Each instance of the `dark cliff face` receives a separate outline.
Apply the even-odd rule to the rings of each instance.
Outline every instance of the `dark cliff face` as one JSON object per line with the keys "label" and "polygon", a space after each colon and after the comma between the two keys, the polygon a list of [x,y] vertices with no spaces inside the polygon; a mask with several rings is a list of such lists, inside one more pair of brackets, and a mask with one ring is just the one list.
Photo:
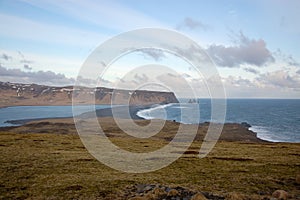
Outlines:
{"label": "dark cliff face", "polygon": [[[25,84],[4,82],[0,82],[0,96],[1,94],[0,106],[29,105],[71,105],[73,96],[80,100],[79,104],[88,104],[96,102],[96,104],[120,104],[143,105],[156,104],[177,103],[178,101],[174,94],[170,92],[163,92],[153,91],[139,90],[135,91],[105,88],[101,87],[97,88],[91,88],[83,87],[74,89],[73,86],[59,87],[48,86],[33,84]],[[95,101],[90,102],[91,97]]]}

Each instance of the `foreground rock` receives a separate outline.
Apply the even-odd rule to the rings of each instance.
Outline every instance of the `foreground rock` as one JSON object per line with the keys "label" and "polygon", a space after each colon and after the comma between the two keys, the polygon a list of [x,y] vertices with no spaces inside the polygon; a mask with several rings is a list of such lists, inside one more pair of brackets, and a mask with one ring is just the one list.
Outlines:
{"label": "foreground rock", "polygon": [[182,187],[173,187],[165,186],[157,184],[139,184],[129,187],[127,187],[124,193],[124,197],[125,199],[136,200],[159,200],[163,199],[168,200],[205,200],[210,199],[217,200],[221,200],[225,199],[225,197],[219,196],[211,193],[203,192],[198,192]]}
{"label": "foreground rock", "polygon": [[131,186],[126,188],[121,199],[138,200],[284,200],[289,199],[289,195],[286,191],[282,190],[276,190],[272,195],[253,195],[249,196],[244,194],[233,192],[228,193],[223,195],[206,192],[196,191],[187,188],[181,187],[174,187],[166,186],[158,184],[136,184],[138,185]]}
{"label": "foreground rock", "polygon": [[287,192],[283,190],[276,190],[272,195],[273,197],[279,200],[287,200],[289,196]]}

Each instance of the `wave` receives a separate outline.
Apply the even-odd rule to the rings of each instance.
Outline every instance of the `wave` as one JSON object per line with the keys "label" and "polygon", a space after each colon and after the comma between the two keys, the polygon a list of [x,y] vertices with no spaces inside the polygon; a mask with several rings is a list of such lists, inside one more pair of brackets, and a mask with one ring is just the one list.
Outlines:
{"label": "wave", "polygon": [[[141,110],[136,113],[136,115],[142,118],[150,120],[152,119],[159,118],[159,117],[166,118],[165,113],[165,111],[166,113],[165,108],[178,104],[176,103],[168,103],[170,104],[158,105],[154,105],[154,107],[149,108]],[[164,116],[160,116],[158,115],[162,113],[160,113],[157,114],[153,115],[150,114],[156,111],[162,110],[163,109],[164,111]]]}
{"label": "wave", "polygon": [[253,126],[248,129],[256,133],[257,133],[257,137],[263,140],[273,142],[293,142],[293,139],[291,138],[287,138],[283,139],[283,138],[277,135],[272,131],[270,131],[268,127],[260,126]]}
{"label": "wave", "polygon": [[267,127],[259,126],[252,126],[248,129],[251,131],[255,132],[257,135],[257,137],[263,140],[274,142],[276,141],[272,141],[272,138],[269,132],[266,128]]}
{"label": "wave", "polygon": [[180,109],[187,108],[189,107],[181,106],[175,106],[171,108],[178,109]]}
{"label": "wave", "polygon": [[[251,126],[250,130],[257,133],[257,137],[264,140],[275,142],[289,142],[296,143],[300,142],[299,110],[300,106],[300,101],[282,100],[246,100],[228,100],[227,105],[227,109],[225,123],[240,123],[244,121],[249,123]],[[212,118],[212,107],[209,100],[202,100],[200,104],[176,103],[161,105],[156,105],[148,109],[141,110],[136,114],[140,117],[146,119],[159,119],[176,121],[185,124],[196,124],[206,122],[214,122]],[[198,116],[198,111],[200,112],[200,116]],[[264,109],[264,113],[260,111]]]}

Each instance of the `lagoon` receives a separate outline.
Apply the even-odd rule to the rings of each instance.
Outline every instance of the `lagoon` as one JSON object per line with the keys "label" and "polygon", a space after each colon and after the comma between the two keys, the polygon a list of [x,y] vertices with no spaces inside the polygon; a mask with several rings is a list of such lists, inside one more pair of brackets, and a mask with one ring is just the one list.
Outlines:
{"label": "lagoon", "polygon": [[[73,117],[72,107],[71,105],[69,106],[18,106],[2,108],[0,110],[0,127],[21,125],[19,124],[10,124],[5,121],[14,120],[39,119],[50,118],[56,118]],[[77,111],[76,115],[78,115],[87,112],[92,111],[90,105],[84,105],[80,106],[77,106],[76,112]],[[112,106],[110,105],[96,105],[96,109],[100,109],[109,108]]]}

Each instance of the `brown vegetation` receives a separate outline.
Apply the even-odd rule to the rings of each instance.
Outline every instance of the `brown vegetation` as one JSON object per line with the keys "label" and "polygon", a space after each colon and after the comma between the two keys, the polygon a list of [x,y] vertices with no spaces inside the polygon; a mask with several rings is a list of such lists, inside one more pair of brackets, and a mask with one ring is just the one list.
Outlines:
{"label": "brown vegetation", "polygon": [[[82,144],[70,119],[64,119],[30,123],[24,126],[11,129],[5,128],[0,131],[0,199],[7,199],[100,199],[114,199],[143,198],[136,191],[128,188],[134,188],[138,185],[143,184],[147,185],[152,184],[176,190],[166,192],[158,190],[150,194],[173,195],[178,195],[185,191],[191,195],[199,193],[199,199],[202,193],[208,197],[216,197],[233,199],[237,196],[247,199],[255,199],[270,198],[275,190],[286,190],[293,199],[300,198],[300,187],[296,180],[296,176],[300,170],[300,160],[297,154],[300,150],[300,144],[276,143],[265,143],[259,140],[250,140],[254,134],[244,131],[245,136],[241,138],[236,135],[237,141],[233,141],[237,124],[230,124],[225,126],[223,135],[211,153],[203,159],[199,159],[197,153],[201,145],[201,136],[193,143],[187,152],[179,159],[167,167],[150,173],[140,174],[123,173],[112,169],[104,165],[92,157]],[[172,134],[172,130],[176,130],[177,123],[169,122],[161,133],[149,140],[128,137],[114,126],[112,119],[104,118],[100,120],[106,132],[111,135],[110,140],[116,144],[135,152],[148,152],[167,144]],[[205,125],[198,130],[200,136],[205,129]],[[248,138],[248,142],[241,141],[244,137]],[[145,120],[137,123],[147,123]]]}

